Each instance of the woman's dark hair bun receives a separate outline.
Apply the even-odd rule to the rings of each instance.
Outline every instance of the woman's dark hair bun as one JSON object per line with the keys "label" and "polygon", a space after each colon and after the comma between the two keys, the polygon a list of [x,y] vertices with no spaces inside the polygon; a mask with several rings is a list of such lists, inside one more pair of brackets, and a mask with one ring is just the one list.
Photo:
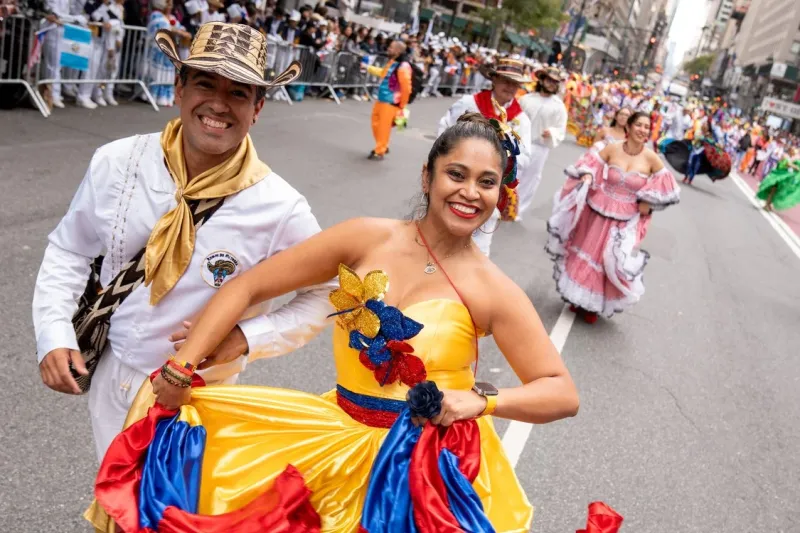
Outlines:
{"label": "woman's dark hair bun", "polygon": [[494,127],[481,113],[475,112],[471,112],[469,113],[465,113],[457,119],[457,123],[468,123],[485,125],[486,127],[494,129]]}

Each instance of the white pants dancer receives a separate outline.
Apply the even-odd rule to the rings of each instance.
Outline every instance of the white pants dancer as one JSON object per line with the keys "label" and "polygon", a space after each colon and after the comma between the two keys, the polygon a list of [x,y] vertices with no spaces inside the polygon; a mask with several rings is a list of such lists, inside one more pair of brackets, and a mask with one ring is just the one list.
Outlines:
{"label": "white pants dancer", "polygon": [[423,95],[427,96],[432,94],[437,96],[441,96],[438,90],[439,85],[441,80],[441,73],[438,67],[431,66],[429,73],[429,77],[427,85],[424,91],[423,90]]}
{"label": "white pants dancer", "polygon": [[[126,365],[117,357],[107,352],[102,357],[96,369],[88,395],[89,408],[98,462],[102,460],[113,439],[122,431],[129,410],[140,388],[149,375]],[[242,368],[243,361],[235,361],[209,370],[214,372],[213,378],[208,371],[204,374],[207,384],[235,384],[238,379],[238,369]],[[237,373],[225,377],[217,377],[227,373],[226,369]]]}
{"label": "white pants dancer", "polygon": [[473,234],[472,240],[478,247],[481,252],[488,257],[490,256],[490,248],[494,232],[497,230],[500,223],[500,214],[499,210],[495,208],[490,218],[477,230]]}
{"label": "white pants dancer", "polygon": [[523,214],[530,206],[541,180],[543,170],[550,148],[534,141],[531,145],[531,153],[530,162],[522,177],[521,175],[517,189],[519,199],[518,216],[519,221]]}

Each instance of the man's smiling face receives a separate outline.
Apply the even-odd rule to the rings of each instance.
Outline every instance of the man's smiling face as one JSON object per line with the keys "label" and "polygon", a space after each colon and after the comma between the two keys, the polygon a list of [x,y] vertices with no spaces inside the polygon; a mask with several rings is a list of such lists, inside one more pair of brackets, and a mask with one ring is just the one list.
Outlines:
{"label": "man's smiling face", "polygon": [[256,102],[256,87],[227,79],[217,74],[190,69],[184,80],[180,79],[176,87],[176,101],[179,106],[185,140],[192,151],[196,151],[209,155],[223,155],[232,153],[239,145],[249,132],[250,127],[254,124],[264,104],[263,98]]}

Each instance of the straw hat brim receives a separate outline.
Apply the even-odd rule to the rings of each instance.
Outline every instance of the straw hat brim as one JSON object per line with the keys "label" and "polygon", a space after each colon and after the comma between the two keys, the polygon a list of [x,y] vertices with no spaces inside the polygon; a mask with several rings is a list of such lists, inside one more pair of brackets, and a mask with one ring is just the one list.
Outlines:
{"label": "straw hat brim", "polygon": [[479,72],[486,78],[490,80],[496,76],[502,77],[521,84],[533,82],[532,80],[520,74],[496,70],[494,67],[483,65],[479,68]]}
{"label": "straw hat brim", "polygon": [[543,77],[547,77],[556,81],[560,82],[564,81],[563,77],[560,74],[556,75],[552,72],[547,69],[541,69],[536,72],[537,79],[541,79]]}
{"label": "straw hat brim", "polygon": [[160,49],[179,70],[184,65],[191,68],[216,74],[240,83],[270,88],[284,86],[298,79],[302,72],[300,63],[296,61],[292,62],[288,68],[271,81],[266,81],[262,75],[258,75],[251,66],[234,57],[227,57],[218,53],[209,53],[181,60],[179,55],[177,46],[172,35],[169,30],[160,30],[156,33],[155,42]]}

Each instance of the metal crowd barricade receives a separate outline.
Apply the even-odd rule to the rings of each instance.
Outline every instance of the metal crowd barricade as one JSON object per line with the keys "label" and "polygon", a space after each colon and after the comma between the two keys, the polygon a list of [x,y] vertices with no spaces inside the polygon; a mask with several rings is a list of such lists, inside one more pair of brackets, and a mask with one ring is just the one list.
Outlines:
{"label": "metal crowd barricade", "polygon": [[295,86],[316,87],[321,87],[325,90],[318,96],[323,96],[329,91],[334,99],[339,105],[340,101],[331,83],[336,60],[336,53],[324,50],[317,51],[312,47],[297,45],[292,48],[293,59],[300,62],[302,70],[301,76],[290,84]]}
{"label": "metal crowd barricade", "polygon": [[[293,46],[271,35],[267,37],[268,41],[265,78],[268,82],[274,80],[276,76],[285,70],[293,60],[294,56]],[[285,101],[290,105],[294,105],[285,86],[281,86],[270,91],[274,95],[276,100],[281,100]]]}
{"label": "metal crowd barricade", "polygon": [[[15,15],[0,19],[0,85],[21,85],[29,96],[32,102],[45,118],[50,114],[47,106],[39,93],[34,88],[36,81],[36,70],[32,67],[31,54],[36,46],[35,39],[35,32],[38,27],[38,23],[21,15]],[[10,93],[3,95],[8,97]],[[20,93],[19,98],[24,97]]]}
{"label": "metal crowd barricade", "polygon": [[[379,87],[381,81],[380,77],[369,75],[367,72],[366,76],[366,80],[365,85],[369,88],[375,89]],[[382,55],[377,55],[371,64],[371,66],[382,68],[387,64],[389,60],[388,56],[380,54]]]}
{"label": "metal crowd barricade", "polygon": [[[134,96],[141,94],[156,112],[160,110],[148,86],[174,85],[175,73],[163,72],[157,77],[150,67],[149,57],[155,46],[147,36],[147,29],[143,27],[123,25],[124,35],[121,48],[115,53],[119,53],[119,67],[116,72],[116,78],[112,67],[107,61],[107,51],[102,41],[105,37],[92,37],[92,50],[89,60],[89,69],[83,72],[67,68],[62,68],[60,81],[42,74],[45,70],[44,61],[40,61],[38,81],[36,83],[36,91],[39,98],[43,100],[39,87],[55,83],[66,85],[100,84],[134,85]],[[98,23],[91,23],[90,26],[103,26]]]}

